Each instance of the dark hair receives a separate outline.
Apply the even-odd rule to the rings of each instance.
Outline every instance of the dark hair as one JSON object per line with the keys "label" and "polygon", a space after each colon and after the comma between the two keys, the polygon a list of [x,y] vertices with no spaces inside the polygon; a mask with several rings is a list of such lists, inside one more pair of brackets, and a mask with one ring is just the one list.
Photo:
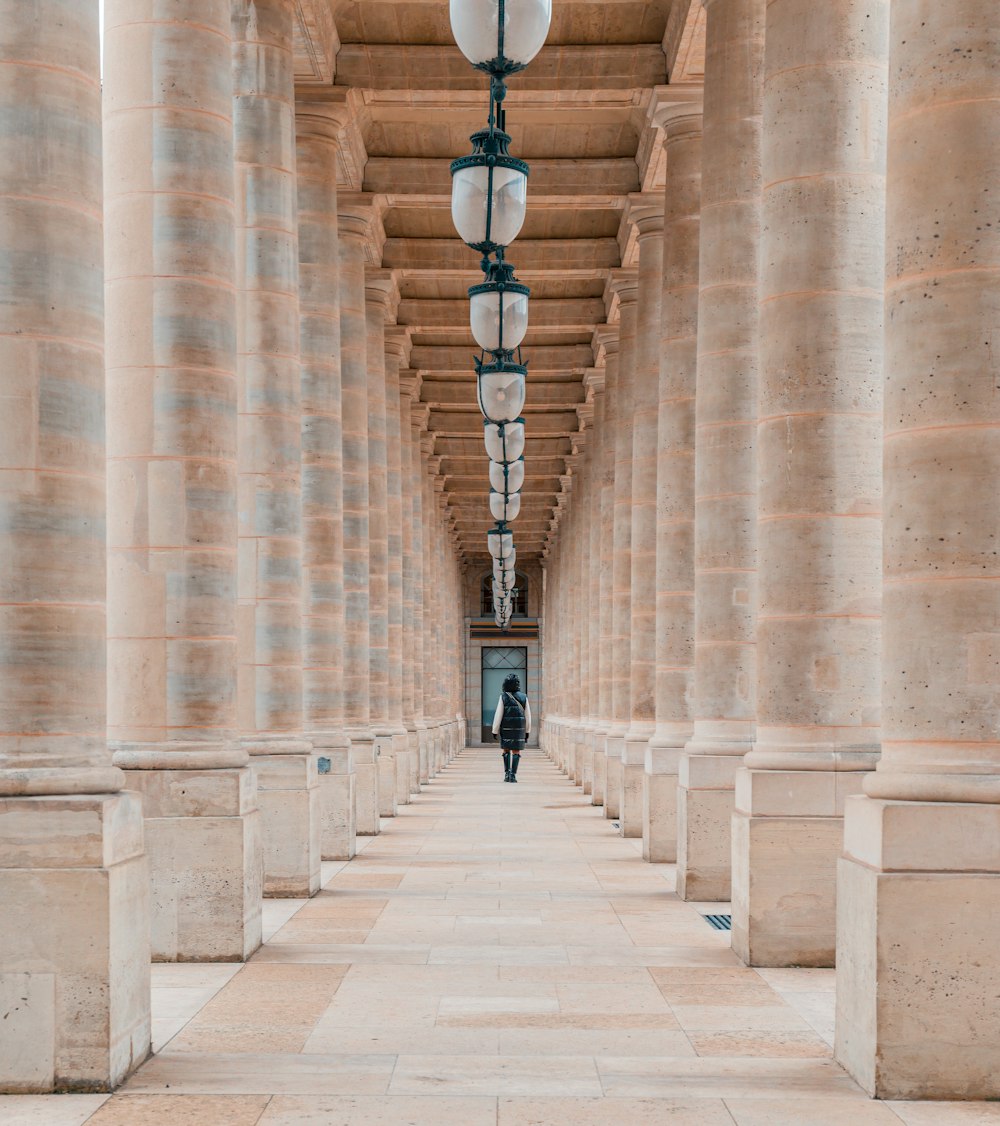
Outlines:
{"label": "dark hair", "polygon": [[502,687],[504,691],[511,692],[517,692],[520,688],[520,682],[519,677],[515,674],[510,674],[504,679]]}

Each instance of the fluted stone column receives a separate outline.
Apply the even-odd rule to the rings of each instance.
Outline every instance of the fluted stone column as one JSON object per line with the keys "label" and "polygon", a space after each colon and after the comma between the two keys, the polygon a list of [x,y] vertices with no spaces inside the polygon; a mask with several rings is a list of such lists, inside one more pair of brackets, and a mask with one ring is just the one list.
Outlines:
{"label": "fluted stone column", "polygon": [[407,776],[405,781],[406,793],[400,798],[401,791],[396,792],[398,799],[408,803],[412,794],[419,792],[419,724],[422,719],[418,698],[418,661],[415,650],[418,633],[418,530],[416,525],[418,514],[415,498],[415,492],[419,469],[415,462],[414,451],[419,448],[418,435],[411,418],[420,374],[410,369],[400,370],[401,477],[403,620],[402,637],[403,723],[407,733]]}
{"label": "fluted stone column", "polygon": [[[231,0],[206,0],[198,5],[196,22],[184,4],[161,12],[118,0],[107,4],[104,82],[107,300],[108,486],[108,727],[119,765],[129,769],[128,787],[142,793],[152,884],[152,950],[157,960],[242,960],[261,942],[261,844],[255,780],[237,736],[237,394]],[[160,80],[175,73],[184,81]]]}
{"label": "fluted stone column", "polygon": [[387,400],[386,431],[387,435],[388,553],[389,581],[388,623],[389,637],[388,710],[392,734],[395,771],[393,778],[395,804],[409,804],[409,737],[404,721],[404,538],[407,532],[408,517],[404,517],[403,488],[402,484],[403,438],[401,431],[400,369],[409,350],[409,337],[406,329],[387,329],[385,355]]}
{"label": "fluted stone column", "polygon": [[890,26],[886,260],[884,654],[884,737],[881,761],[863,785],[868,796],[847,799],[838,884],[836,1056],[869,1094],[890,1099],[979,1099],[1000,1097],[1000,1012],[994,1001],[1000,965],[996,926],[1000,889],[1000,744],[997,734],[997,622],[1000,617],[1000,565],[997,554],[996,491],[1000,462],[1000,424],[994,343],[1000,294],[1000,229],[995,220],[1000,144],[1000,52],[995,4],[982,0],[947,7],[892,0]]}
{"label": "fluted stone column", "polygon": [[736,772],[753,741],[755,713],[756,489],[755,447],[757,404],[758,255],[760,232],[760,188],[761,102],[765,0],[707,0],[707,36],[702,158],[695,461],[694,608],[695,649],[693,733],[679,767],[677,855],[679,896],[690,899],[728,901],[731,890],[731,822]]}
{"label": "fluted stone column", "polygon": [[[595,780],[595,750],[601,729],[601,602],[600,587],[603,490],[604,486],[605,408],[605,373],[603,369],[594,369],[589,375],[593,396],[593,415],[589,454],[590,483],[588,512],[586,516],[585,583],[583,588],[587,606],[589,660],[587,690],[587,709],[588,772],[584,779],[583,791],[593,799]],[[600,747],[602,758],[604,753],[602,743]]]}
{"label": "fluted stone column", "polygon": [[420,615],[421,635],[418,645],[423,714],[425,721],[424,741],[420,755],[420,783],[428,783],[435,773],[434,756],[435,722],[433,699],[433,670],[431,665],[435,658],[432,639],[433,605],[433,547],[431,531],[432,492],[428,459],[433,454],[434,437],[421,427],[419,456],[420,546],[421,571],[420,596]]}
{"label": "fluted stone column", "polygon": [[365,295],[365,244],[373,217],[371,207],[352,205],[348,211],[342,203],[338,219],[340,260],[341,366],[345,631],[343,653],[344,711],[355,777],[355,812],[357,833],[370,835],[378,831],[375,741],[371,726],[369,608],[369,428],[366,300]]}
{"label": "fluted stone column", "polygon": [[100,72],[97,0],[43,0],[33,5],[4,4],[0,19],[0,359],[4,376],[4,409],[0,419],[0,502],[3,510],[0,629],[4,673],[0,682],[0,1029],[0,1091],[107,1090],[123,1080],[149,1053],[149,889],[140,797],[123,790],[124,774],[113,766],[106,739],[105,642],[105,424]]}
{"label": "fluted stone column", "polygon": [[676,790],[679,759],[691,732],[691,688],[693,677],[694,584],[693,567],[694,525],[694,430],[698,305],[701,150],[701,104],[693,96],[690,102],[659,107],[658,122],[665,131],[667,174],[663,231],[660,367],[659,371],[656,562],[656,729],[647,749],[644,786],[643,855],[649,861],[668,862],[677,859]]}
{"label": "fluted stone column", "polygon": [[631,534],[630,723],[623,750],[622,833],[628,837],[643,837],[649,809],[645,783],[645,765],[648,743],[655,731],[656,645],[656,574],[658,419],[663,238],[663,199],[629,196],[628,216],[638,233],[639,257],[633,387],[631,406],[633,418]]}
{"label": "fluted stone column", "polygon": [[607,764],[606,739],[613,722],[613,580],[615,489],[615,436],[618,406],[618,361],[619,329],[617,325],[607,327],[602,339],[605,363],[605,382],[602,448],[600,462],[600,529],[599,584],[600,598],[599,629],[598,704],[599,721],[595,731],[595,749],[592,805],[603,805],[606,794]]}
{"label": "fluted stone column", "polygon": [[427,782],[428,714],[426,710],[424,653],[425,617],[424,586],[426,565],[423,502],[423,479],[424,475],[422,443],[429,407],[419,404],[416,388],[410,415],[411,445],[410,482],[413,513],[413,636],[412,661],[414,684],[414,708],[417,739],[416,746],[415,773],[411,777],[411,793],[420,792],[421,783]]}
{"label": "fluted stone column", "polygon": [[371,725],[375,739],[376,786],[373,809],[366,809],[367,791],[359,790],[359,825],[375,826],[365,831],[377,832],[379,816],[394,816],[396,811],[394,750],[388,698],[389,666],[388,462],[386,437],[387,413],[385,335],[386,321],[395,317],[393,291],[398,292],[389,270],[366,269],[366,296],[368,396],[369,560],[369,632]]}
{"label": "fluted stone column", "polygon": [[631,642],[631,566],[630,562],[633,436],[634,415],[632,407],[635,355],[638,277],[635,268],[616,271],[611,283],[619,299],[619,346],[616,393],[612,592],[611,651],[612,724],[606,739],[606,775],[604,813],[606,818],[617,820],[620,816],[624,778],[622,758],[625,738],[630,724],[631,690],[630,677]]}
{"label": "fluted stone column", "polygon": [[241,741],[250,755],[257,783],[263,846],[265,895],[304,896],[315,894],[320,886],[320,828],[317,771],[310,744],[302,738],[302,573],[300,377],[293,39],[294,0],[234,0],[232,9],[236,186],[237,367],[239,492],[238,615],[239,662],[237,704]]}
{"label": "fluted stone column", "polygon": [[303,726],[317,758],[321,857],[328,860],[350,860],[356,852],[355,779],[350,742],[346,734],[344,649],[345,643],[344,514],[342,435],[340,267],[336,174],[339,122],[325,113],[300,111],[297,123],[298,236],[300,313],[303,568]]}
{"label": "fluted stone column", "polygon": [[746,962],[759,965],[831,965],[834,959],[836,862],[842,846],[844,798],[857,792],[878,754],[880,693],[882,307],[887,36],[888,0],[838,0],[820,7],[802,0],[770,0],[766,18],[763,120],[758,467],[758,715],[755,744],[737,777],[733,837],[733,948]]}

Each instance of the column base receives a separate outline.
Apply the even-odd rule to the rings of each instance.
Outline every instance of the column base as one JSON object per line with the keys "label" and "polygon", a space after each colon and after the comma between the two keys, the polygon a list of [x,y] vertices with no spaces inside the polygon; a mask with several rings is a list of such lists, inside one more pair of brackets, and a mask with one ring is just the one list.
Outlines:
{"label": "column base", "polygon": [[351,744],[346,735],[310,734],[315,753],[318,776],[318,789],[321,859],[326,860],[350,860],[356,855],[356,785]]}
{"label": "column base", "polygon": [[396,751],[398,740],[395,734],[380,733],[376,738],[376,760],[378,784],[378,812],[380,817],[395,817],[397,810],[396,783]]}
{"label": "column base", "polygon": [[416,726],[409,734],[409,789],[411,800],[413,795],[420,793],[420,761],[421,729]]}
{"label": "column base", "polygon": [[254,774],[250,767],[230,769],[182,770],[127,770],[127,787],[142,795],[152,892],[152,956],[154,961],[208,961],[231,962],[246,960],[261,944],[262,855],[260,818]]}
{"label": "column base", "polygon": [[622,750],[622,789],[620,811],[621,832],[623,837],[639,839],[643,837],[645,801],[645,792],[644,781],[646,751],[651,733],[639,733],[625,737]]}
{"label": "column base", "polygon": [[953,803],[895,802],[854,796],[846,802],[844,854],[838,865],[838,913],[836,1058],[870,1096],[888,1099],[995,1099],[1000,1097],[1000,1008],[995,1004],[1000,967],[997,921],[1000,916],[1000,806]]}
{"label": "column base", "polygon": [[618,820],[620,816],[624,776],[622,763],[623,737],[610,735],[606,738],[605,747],[606,761],[604,815],[607,820]]}
{"label": "column base", "polygon": [[410,758],[410,735],[407,731],[402,734],[394,735],[394,755],[396,767],[395,778],[395,794],[397,807],[409,804],[411,799],[410,790],[411,765]]}
{"label": "column base", "polygon": [[649,862],[672,863],[677,860],[677,771],[681,751],[679,747],[656,745],[655,736],[646,749],[643,772],[643,803],[642,824],[643,858]]}
{"label": "column base", "polygon": [[743,767],[736,772],[735,809],[732,821],[732,949],[747,965],[767,967],[833,967],[836,939],[836,865],[842,848],[844,799],[860,791],[867,772],[797,771],[754,770]]}
{"label": "column base", "polygon": [[378,774],[379,738],[372,732],[351,732],[350,735],[355,778],[355,806],[356,830],[358,835],[376,835],[380,832],[379,815],[379,785]]}
{"label": "column base", "polygon": [[597,729],[594,734],[592,776],[591,804],[595,806],[603,805],[606,791],[607,761],[605,750],[606,738],[606,730]]}
{"label": "column base", "polygon": [[0,901],[7,906],[0,914],[0,1078],[2,1093],[103,1092],[112,1090],[145,1061],[150,1051],[149,867],[143,849],[142,805],[139,796],[127,792],[105,795],[0,798]]}
{"label": "column base", "polygon": [[418,765],[418,785],[427,783],[430,779],[431,748],[432,742],[430,727],[425,726],[419,730]]}
{"label": "column base", "polygon": [[742,765],[742,755],[684,754],[680,759],[676,800],[677,810],[677,893],[680,899],[713,902],[728,902],[732,893],[732,842],[731,825],[735,802],[735,775]]}
{"label": "column base", "polygon": [[253,755],[250,762],[257,784],[263,854],[263,894],[267,897],[309,898],[318,892],[321,879],[321,836],[319,788],[316,757],[310,753],[296,754]]}

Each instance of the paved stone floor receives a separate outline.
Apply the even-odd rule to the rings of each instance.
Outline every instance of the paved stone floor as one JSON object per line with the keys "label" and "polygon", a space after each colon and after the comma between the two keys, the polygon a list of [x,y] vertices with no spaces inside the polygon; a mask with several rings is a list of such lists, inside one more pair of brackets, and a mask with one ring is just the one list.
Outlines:
{"label": "paved stone floor", "polygon": [[871,1103],[832,1060],[833,971],[755,971],[742,967],[701,914],[721,907],[681,903],[673,893],[673,866],[644,864],[637,841],[626,841],[539,752],[527,752],[517,787],[502,784],[497,753],[492,749],[466,751],[347,865],[327,865],[325,890],[311,901],[267,901],[264,947],[248,965],[162,965],[154,967],[155,1055],[116,1096],[0,1097],[0,1126],[460,1126],[588,1126],[664,1124],[678,1126],[992,1126],[1000,1123],[1000,1104]]}

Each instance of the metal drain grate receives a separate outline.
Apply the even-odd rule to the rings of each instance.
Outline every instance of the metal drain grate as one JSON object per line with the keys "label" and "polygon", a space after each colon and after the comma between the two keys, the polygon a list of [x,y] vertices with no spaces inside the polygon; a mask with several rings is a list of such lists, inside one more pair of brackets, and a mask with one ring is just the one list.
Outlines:
{"label": "metal drain grate", "polygon": [[725,914],[711,914],[702,916],[715,929],[721,931],[731,931],[731,915]]}

